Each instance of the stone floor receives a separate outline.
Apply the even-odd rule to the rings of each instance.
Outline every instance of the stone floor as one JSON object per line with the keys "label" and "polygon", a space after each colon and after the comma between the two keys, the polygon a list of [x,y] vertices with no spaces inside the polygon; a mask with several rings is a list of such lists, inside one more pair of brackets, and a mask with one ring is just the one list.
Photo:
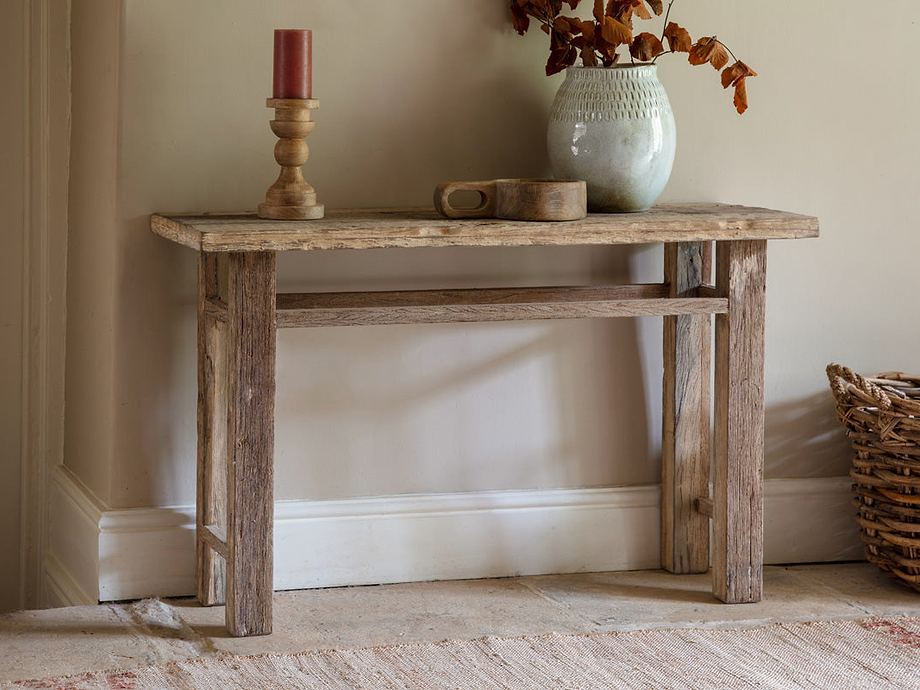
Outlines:
{"label": "stone floor", "polygon": [[880,575],[872,565],[857,563],[765,568],[765,599],[757,604],[727,606],[711,598],[709,576],[675,576],[659,571],[579,574],[488,580],[422,583],[275,593],[273,635],[254,638],[229,638],[223,628],[223,607],[201,608],[192,599],[154,600],[0,615],[0,680],[21,680],[93,670],[122,669],[183,659],[231,654],[288,653],[320,648],[347,648],[487,636],[517,636],[551,632],[585,633],[646,628],[754,626],[779,621],[856,618],[874,615],[920,614],[920,595]]}

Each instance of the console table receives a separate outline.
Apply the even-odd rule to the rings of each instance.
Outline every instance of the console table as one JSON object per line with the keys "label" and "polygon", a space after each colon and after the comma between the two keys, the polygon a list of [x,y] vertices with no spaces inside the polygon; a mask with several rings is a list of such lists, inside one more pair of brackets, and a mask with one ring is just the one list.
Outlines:
{"label": "console table", "polygon": [[[645,213],[618,215],[593,214],[582,220],[565,223],[444,219],[429,209],[342,210],[329,212],[321,221],[272,221],[241,214],[152,215],[152,232],[198,252],[198,386],[197,597],[204,606],[225,602],[227,629],[236,637],[271,633],[275,360],[277,328],[664,315],[663,434],[661,532],[661,567],[676,573],[706,572],[710,566],[710,521],[712,525],[713,595],[727,603],[758,602],[762,593],[764,399],[763,392],[766,241],[818,236],[818,219],[774,210],[713,204],[659,205]],[[664,281],[656,284],[295,294],[276,294],[275,252],[382,248],[559,246],[631,244],[665,243]],[[710,371],[714,361],[713,429],[710,433]],[[715,318],[714,354],[711,347],[712,314]]]}

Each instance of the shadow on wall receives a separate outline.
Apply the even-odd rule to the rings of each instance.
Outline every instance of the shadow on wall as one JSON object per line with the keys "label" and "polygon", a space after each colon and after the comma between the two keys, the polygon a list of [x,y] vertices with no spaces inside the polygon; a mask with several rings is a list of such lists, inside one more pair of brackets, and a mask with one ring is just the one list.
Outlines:
{"label": "shadow on wall", "polygon": [[[660,362],[652,361],[646,329],[660,342],[660,324],[638,325],[634,318],[521,323],[376,327],[282,331],[279,338],[276,419],[276,467],[279,499],[328,499],[387,494],[650,484],[659,481],[660,388]],[[119,339],[120,402],[112,506],[118,508],[194,501],[196,359],[195,354],[194,253],[153,237],[143,217],[132,219],[120,287],[123,294]],[[849,470],[850,450],[828,390],[766,410],[765,475],[769,477],[845,476]],[[510,254],[484,272],[521,285],[558,263],[566,264],[559,281],[578,275],[586,282],[625,282],[630,278],[629,253],[544,251],[527,254],[517,265]],[[458,263],[452,254],[434,252],[432,265],[421,272],[423,287],[436,275],[453,272],[456,282],[476,281],[476,264],[489,253],[474,253]],[[375,281],[413,281],[405,260],[378,263]],[[358,256],[328,255],[336,270],[319,277],[319,289],[326,289]],[[171,296],[147,289],[148,285],[161,285]]]}
{"label": "shadow on wall", "polygon": [[121,294],[119,318],[116,323],[117,335],[118,406],[116,411],[114,468],[109,503],[112,508],[151,506],[177,503],[177,497],[187,498],[184,503],[194,502],[196,442],[196,394],[197,380],[195,291],[197,278],[195,253],[154,236],[149,229],[149,216],[125,219],[123,255],[118,284]]}
{"label": "shadow on wall", "polygon": [[[660,449],[650,447],[648,414],[661,403],[647,400],[643,369],[648,368],[634,318],[512,323],[282,330],[279,335],[276,416],[276,480],[278,499],[328,499],[390,494],[650,484],[657,481]],[[119,281],[121,313],[118,323],[118,395],[116,449],[109,505],[115,508],[193,503],[196,447],[195,254],[150,234],[147,216],[125,219],[124,261]],[[431,287],[435,277],[459,284],[531,284],[546,273],[557,284],[629,282],[630,252],[601,249],[567,250],[534,248],[512,253],[418,250],[374,256],[373,287]],[[313,278],[297,289],[328,289],[354,272],[361,253],[332,253],[310,258],[322,270],[297,272]]]}
{"label": "shadow on wall", "polygon": [[[649,448],[649,424],[640,343],[634,318],[484,324],[364,327],[281,331],[279,343],[276,431],[278,498],[328,499],[374,495],[653,484],[659,471],[658,448]],[[581,282],[625,282],[628,278],[628,253],[543,251],[506,256],[500,272],[482,268],[500,283],[526,284],[533,275],[556,270],[569,261],[558,282],[566,285],[576,273]],[[411,275],[384,275],[386,266],[377,262],[377,283],[397,280],[399,287],[413,287]],[[453,283],[465,284],[476,272],[463,276],[462,264],[447,264],[445,273],[453,269]],[[420,273],[423,287],[430,287],[430,266]],[[330,257],[344,269],[348,256]],[[445,252],[428,255],[436,264]],[[482,287],[494,283],[479,276]],[[332,277],[312,275],[321,282]]]}
{"label": "shadow on wall", "polygon": [[276,432],[279,497],[321,499],[392,494],[556,488],[647,483],[655,469],[648,470],[644,405],[632,403],[642,391],[633,330],[628,323],[544,323],[401,327],[371,327],[282,334]]}
{"label": "shadow on wall", "polygon": [[781,477],[820,477],[843,476],[848,475],[851,459],[850,445],[845,435],[845,430],[836,417],[835,404],[832,394],[827,390],[781,405],[770,406],[765,413],[765,474],[766,478]]}

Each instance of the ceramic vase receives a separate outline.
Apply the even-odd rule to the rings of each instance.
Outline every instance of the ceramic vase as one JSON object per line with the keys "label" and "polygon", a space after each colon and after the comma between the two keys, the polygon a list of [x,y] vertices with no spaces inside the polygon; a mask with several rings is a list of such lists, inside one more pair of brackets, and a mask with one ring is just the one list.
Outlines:
{"label": "ceramic vase", "polygon": [[662,193],[671,174],[676,146],[676,129],[671,107],[654,65],[643,64],[606,67],[570,67],[556,95],[551,112],[547,140],[550,163],[554,176],[560,179],[580,179],[587,183],[588,210],[595,212],[637,212],[649,209]]}

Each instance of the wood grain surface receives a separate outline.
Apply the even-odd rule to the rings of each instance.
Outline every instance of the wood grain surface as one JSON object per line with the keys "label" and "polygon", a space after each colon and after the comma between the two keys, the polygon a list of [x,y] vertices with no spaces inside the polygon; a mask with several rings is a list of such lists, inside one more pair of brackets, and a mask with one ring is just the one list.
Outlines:
{"label": "wood grain surface", "polygon": [[220,545],[208,537],[214,525],[226,531],[226,481],[227,465],[226,432],[228,403],[227,394],[227,361],[226,320],[214,319],[208,309],[209,302],[219,299],[218,253],[203,253],[198,254],[198,325],[197,482],[196,521],[197,555],[196,577],[198,602],[206,606],[223,604],[225,600],[226,556],[226,544]]}
{"label": "wood grain surface", "polygon": [[274,408],[276,331],[274,322],[275,300],[275,253],[239,253],[229,254],[227,307],[229,397],[231,403],[227,429],[228,476],[227,575],[226,612],[228,630],[233,636],[268,635],[272,629],[273,557],[272,543],[273,517]]}
{"label": "wood grain surface", "polygon": [[260,218],[279,220],[304,220],[323,218],[324,206],[317,203],[315,189],[304,180],[301,168],[307,161],[310,150],[304,138],[313,130],[315,124],[311,118],[310,110],[320,107],[317,99],[267,99],[267,106],[275,109],[275,118],[270,121],[271,130],[279,139],[274,148],[275,160],[281,167],[278,178],[266,192],[265,202],[259,205],[257,213]]}
{"label": "wood grain surface", "polygon": [[767,245],[765,241],[718,243],[716,256],[717,290],[729,300],[729,312],[715,317],[713,501],[713,593],[727,603],[758,602],[762,596],[763,530],[765,282]]}
{"label": "wood grain surface", "polygon": [[278,294],[276,321],[278,328],[359,325],[478,322],[497,321],[614,317],[657,316],[668,314],[712,314],[727,311],[727,299],[718,297],[702,298],[685,297],[670,298],[666,284],[576,287],[442,290],[292,294]]}
{"label": "wood grain surface", "polygon": [[[663,327],[663,356],[664,360],[663,403],[661,564],[664,569],[676,573],[700,573],[709,570],[709,519],[696,510],[695,500],[708,497],[710,470],[710,404],[711,316],[686,314],[665,317]],[[669,243],[665,248],[665,275],[672,298],[687,298],[698,294],[700,286],[710,280],[712,246],[707,242]]]}
{"label": "wood grain surface", "polygon": [[[276,328],[283,327],[664,315],[662,565],[673,572],[700,572],[708,565],[708,522],[712,522],[713,593],[730,604],[760,600],[762,593],[763,523],[764,343],[766,240],[818,236],[817,218],[767,209],[711,204],[661,205],[641,214],[594,215],[572,222],[532,222],[496,220],[448,220],[431,209],[407,209],[332,211],[325,219],[306,222],[263,220],[251,214],[152,215],[150,228],[160,236],[199,251],[198,310],[198,598],[204,605],[226,601],[227,628],[233,636],[271,633],[274,409]],[[458,246],[485,247],[603,245],[666,242],[663,284],[283,294],[275,293],[275,251]],[[715,313],[714,434],[709,436],[710,315]],[[709,285],[712,242],[716,244],[716,285]],[[713,446],[711,499],[708,494],[710,440]]]}
{"label": "wood grain surface", "polygon": [[150,227],[156,234],[187,247],[208,251],[268,251],[470,246],[556,246],[622,244],[716,240],[783,239],[814,237],[818,236],[818,220],[813,217],[767,209],[717,204],[658,205],[643,214],[589,214],[585,219],[566,222],[533,222],[492,219],[454,220],[443,218],[433,209],[397,209],[327,210],[325,218],[311,221],[280,221],[261,219],[252,214],[153,214]]}
{"label": "wood grain surface", "polygon": [[[567,221],[583,219],[587,216],[587,201],[586,182],[579,180],[522,179],[518,178],[473,182],[450,182],[439,184],[434,191],[434,206],[441,215],[451,219],[474,218],[495,218],[530,221]],[[476,208],[456,208],[451,205],[450,198],[453,193],[460,191],[479,192],[482,201]]]}

